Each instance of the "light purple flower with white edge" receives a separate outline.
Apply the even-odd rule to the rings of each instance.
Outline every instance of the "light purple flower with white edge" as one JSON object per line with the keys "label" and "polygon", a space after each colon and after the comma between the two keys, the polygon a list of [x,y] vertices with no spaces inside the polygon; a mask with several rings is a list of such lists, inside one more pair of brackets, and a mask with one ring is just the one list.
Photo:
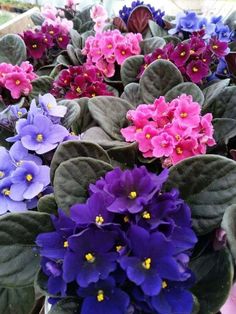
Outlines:
{"label": "light purple flower with white edge", "polygon": [[0,181],[0,215],[4,214],[9,211],[10,212],[17,212],[26,211],[27,209],[26,205],[24,202],[20,201],[15,201],[11,199],[11,194],[10,190],[12,183],[11,179],[9,177]]}
{"label": "light purple flower with white edge", "polygon": [[59,117],[60,118],[64,117],[67,111],[67,109],[66,107],[61,105],[57,105],[57,102],[54,96],[48,93],[49,94],[42,95],[44,96],[39,95],[39,104],[42,108],[44,112],[47,116],[55,117]]}
{"label": "light purple flower with white edge", "polygon": [[21,166],[16,169],[12,174],[11,178],[12,184],[10,190],[11,199],[17,201],[21,201],[26,199],[28,200],[33,198],[43,191],[46,186],[50,184],[50,168],[47,166],[37,166],[34,162],[30,161],[24,161]]}
{"label": "light purple flower with white edge", "polygon": [[20,130],[20,135],[23,146],[29,150],[35,151],[38,154],[43,154],[52,150],[57,147],[59,143],[60,143],[69,135],[69,131],[64,127],[60,125],[54,123],[47,117],[43,115],[38,115],[34,117],[34,124],[27,125]]}

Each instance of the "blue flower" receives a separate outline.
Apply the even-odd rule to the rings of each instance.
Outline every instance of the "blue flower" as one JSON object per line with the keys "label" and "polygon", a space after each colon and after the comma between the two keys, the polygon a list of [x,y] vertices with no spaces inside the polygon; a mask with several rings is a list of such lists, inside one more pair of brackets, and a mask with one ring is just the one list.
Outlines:
{"label": "blue flower", "polygon": [[10,156],[9,153],[6,148],[2,147],[0,147],[0,182],[3,179],[8,177],[15,168],[14,164],[13,164]]}
{"label": "blue flower", "polygon": [[54,96],[48,93],[49,94],[44,94],[43,96],[39,95],[39,104],[43,110],[44,114],[49,117],[52,118],[60,118],[64,117],[67,111],[67,107],[61,105],[57,105],[57,102]]}
{"label": "blue flower", "polygon": [[16,105],[11,105],[10,108],[11,113],[14,120],[14,121],[18,121],[16,120],[20,119],[27,114],[27,109],[25,108],[21,108],[18,104]]}
{"label": "blue flower", "polygon": [[190,12],[186,11],[186,12],[178,14],[173,22],[175,24],[175,28],[169,30],[169,33],[172,34],[178,33],[180,31],[192,32],[196,31],[200,29],[199,26],[201,20],[199,16],[194,12]]}
{"label": "blue flower", "polygon": [[84,299],[81,310],[81,314],[92,314],[96,313],[109,314],[122,314],[126,313],[130,302],[129,296],[125,292],[120,289],[116,287],[116,284],[113,278],[110,277],[105,280],[101,280],[95,284],[91,284],[88,288],[78,288],[78,295]]}
{"label": "blue flower", "polygon": [[17,167],[21,165],[23,161],[32,161],[38,165],[42,165],[42,161],[39,157],[29,153],[27,149],[24,147],[20,141],[16,141],[11,147],[9,151],[9,154],[12,160],[13,164]]}

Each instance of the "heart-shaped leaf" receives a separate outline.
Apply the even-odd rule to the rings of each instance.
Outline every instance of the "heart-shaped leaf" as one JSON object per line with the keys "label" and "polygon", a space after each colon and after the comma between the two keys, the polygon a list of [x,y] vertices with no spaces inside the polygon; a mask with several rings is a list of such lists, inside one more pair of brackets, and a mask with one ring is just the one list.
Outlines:
{"label": "heart-shaped leaf", "polygon": [[160,37],[154,37],[147,39],[143,40],[140,44],[140,46],[144,55],[147,54],[152,53],[155,49],[159,48],[163,48],[166,43],[164,39]]}
{"label": "heart-shaped leaf", "polygon": [[41,26],[43,23],[45,19],[44,18],[40,13],[35,13],[30,16],[32,17],[30,17],[34,24],[34,25],[39,26]]}
{"label": "heart-shaped leaf", "polygon": [[149,28],[151,32],[153,37],[157,36],[159,37],[163,37],[168,35],[168,32],[157,24],[155,21],[151,20],[148,21]]}
{"label": "heart-shaped leaf", "polygon": [[236,172],[236,162],[224,157],[216,155],[203,155],[186,159],[171,167],[166,187],[169,189],[175,187],[179,189],[182,197],[189,205],[192,211],[193,225],[198,234],[205,234],[210,232],[220,226],[222,218],[227,207],[236,202],[236,186],[235,182]]}
{"label": "heart-shaped leaf", "polygon": [[189,82],[186,82],[179,84],[168,91],[165,97],[167,101],[170,101],[176,98],[182,94],[192,95],[193,99],[193,101],[197,102],[202,105],[204,102],[204,96],[201,90],[196,84]]}
{"label": "heart-shaped leaf", "polygon": [[75,134],[79,134],[83,132],[93,126],[97,124],[96,123],[93,119],[88,108],[88,104],[89,98],[85,97],[77,99],[74,99],[74,100],[80,107],[80,114],[79,118],[75,121],[74,122],[72,126],[72,130]]}
{"label": "heart-shaped leaf", "polygon": [[202,255],[196,259],[192,260],[190,265],[192,270],[195,275],[196,279],[196,283],[192,289],[197,298],[200,303],[200,309],[199,314],[208,314],[217,313],[225,302],[229,294],[232,284],[234,271],[233,268],[232,258],[230,253],[227,248],[222,250],[214,252],[207,251]]}
{"label": "heart-shaped leaf", "polygon": [[137,163],[137,154],[138,152],[136,143],[131,143],[126,146],[116,147],[114,147],[108,150],[108,154],[112,160],[116,160],[117,161],[124,164],[125,162],[125,166],[132,167],[133,167],[133,165]]}
{"label": "heart-shaped leaf", "polygon": [[137,6],[131,13],[128,19],[127,26],[129,31],[135,33],[144,33],[148,26],[148,21],[153,19],[152,13],[148,7],[144,5],[139,5],[141,6]]}
{"label": "heart-shaped leaf", "polygon": [[108,171],[112,170],[112,166],[104,161],[98,160],[92,158],[84,157],[77,157],[66,161],[60,164],[55,173],[54,182],[55,198],[59,208],[63,209],[64,211],[68,212],[71,206],[77,203],[81,203],[85,202],[88,196],[88,188],[90,183],[93,183],[102,176]]}
{"label": "heart-shaped leaf", "polygon": [[113,25],[123,33],[124,32],[128,32],[127,26],[126,25],[124,21],[119,17],[115,17],[113,20]]}
{"label": "heart-shaped leaf", "polygon": [[126,100],[132,105],[135,107],[140,104],[142,103],[141,97],[140,95],[140,91],[139,84],[137,83],[131,83],[125,86],[123,94],[122,93],[121,98]]}
{"label": "heart-shaped leaf", "polygon": [[31,100],[38,97],[40,93],[42,95],[46,93],[50,92],[50,91],[52,87],[53,80],[51,77],[47,76],[41,76],[32,81],[32,86],[33,88],[30,94],[29,95],[29,99]]}
{"label": "heart-shaped leaf", "polygon": [[204,89],[203,92],[205,99],[203,108],[206,113],[209,107],[210,108],[212,104],[218,97],[224,89],[224,88],[228,86],[230,82],[230,79],[223,79],[225,80],[220,80],[220,81],[209,86]]}
{"label": "heart-shaped leaf", "polygon": [[141,70],[141,67],[144,63],[144,56],[140,55],[135,55],[137,56],[132,56],[126,59],[122,65],[121,68],[121,79],[124,86],[130,83],[132,83],[136,81],[138,81],[138,76]]}
{"label": "heart-shaped leaf", "polygon": [[39,200],[37,206],[38,211],[50,214],[57,214],[58,207],[57,206],[55,199],[54,194],[49,194],[42,196]]}
{"label": "heart-shaped leaf", "polygon": [[153,103],[155,99],[166,94],[170,89],[179,84],[183,82],[183,78],[179,70],[174,64],[169,61],[165,60],[157,60],[150,64],[146,69],[142,75],[140,81],[140,92],[142,98],[146,104]]}
{"label": "heart-shaped leaf", "polygon": [[120,132],[120,129],[126,126],[127,122],[126,118],[126,114],[128,110],[133,109],[133,106],[123,99],[111,96],[101,96],[90,99],[88,104],[89,110],[93,118],[98,124],[108,135],[114,139],[119,140],[123,139]]}
{"label": "heart-shaped leaf", "polygon": [[51,181],[52,183],[54,178],[55,172],[56,170],[61,163],[68,160],[72,158],[81,157],[90,157],[96,159],[101,160],[105,162],[110,163],[110,160],[108,155],[104,149],[98,145],[90,142],[82,141],[69,141],[62,143],[57,149],[53,157],[50,168],[51,176]]}
{"label": "heart-shaped leaf", "polygon": [[232,255],[233,255],[235,264],[236,264],[236,204],[233,204],[227,208],[223,217],[222,223],[221,226],[226,232],[227,236],[227,240],[229,244]]}
{"label": "heart-shaped leaf", "polygon": [[221,118],[217,118],[213,120],[214,132],[214,137],[217,143],[220,144],[225,144],[227,145],[230,139],[236,136],[236,121],[235,119]]}
{"label": "heart-shaped leaf", "polygon": [[78,105],[76,101],[70,100],[62,100],[58,102],[58,105],[62,105],[66,107],[67,109],[67,111],[63,119],[62,120],[62,125],[66,127],[68,130],[72,125],[73,123],[79,119],[81,110],[80,111],[80,106]]}
{"label": "heart-shaped leaf", "polygon": [[33,284],[35,275],[39,268],[39,257],[36,249],[35,240],[38,234],[44,232],[52,231],[52,226],[49,214],[34,212],[27,212],[25,213],[19,213],[7,214],[0,217],[0,245],[1,249],[0,260],[0,281],[2,287],[25,287]]}
{"label": "heart-shaped leaf", "polygon": [[24,42],[21,37],[15,34],[4,35],[0,40],[0,63],[4,63],[2,62],[9,63],[14,65],[18,64],[19,65],[24,61],[26,60],[26,47]]}
{"label": "heart-shaped leaf", "polygon": [[48,314],[65,314],[78,313],[80,305],[79,304],[79,300],[76,298],[64,298],[66,299],[62,299],[59,301],[57,303],[49,312]]}

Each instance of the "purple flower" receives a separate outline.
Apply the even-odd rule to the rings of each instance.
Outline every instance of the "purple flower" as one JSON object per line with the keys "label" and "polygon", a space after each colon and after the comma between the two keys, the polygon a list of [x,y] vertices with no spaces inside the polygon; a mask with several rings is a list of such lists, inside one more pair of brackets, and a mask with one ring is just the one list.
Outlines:
{"label": "purple flower", "polygon": [[58,260],[58,261],[51,260],[47,258],[43,257],[41,261],[41,266],[43,271],[49,278],[48,277],[47,288],[49,293],[55,295],[59,294],[58,293],[62,296],[66,296],[66,293],[67,285],[63,279],[62,274],[63,276],[62,269],[62,261]]}
{"label": "purple flower", "polygon": [[186,73],[193,83],[200,83],[202,79],[206,77],[207,76],[209,72],[209,68],[205,63],[200,60],[193,60],[187,65],[186,69]]}
{"label": "purple flower", "polygon": [[71,217],[77,224],[82,226],[86,226],[92,223],[96,223],[97,225],[101,225],[112,222],[113,218],[114,215],[112,213],[107,211],[107,203],[106,205],[105,195],[101,193],[95,193],[87,200],[86,204],[77,204],[71,207],[70,211]]}
{"label": "purple flower", "polygon": [[213,53],[218,57],[223,57],[229,53],[230,51],[230,49],[228,47],[228,43],[226,42],[219,41],[218,39],[214,38],[213,37],[210,41],[209,46],[210,49],[212,53]]}
{"label": "purple flower", "polygon": [[125,270],[129,279],[137,285],[142,287],[143,292],[147,295],[154,296],[160,292],[162,285],[162,278],[173,280],[181,280],[181,276],[178,264],[173,256],[174,254],[174,247],[171,242],[166,240],[162,234],[158,232],[150,234],[147,230],[137,226],[132,226],[129,233],[129,237],[131,249],[131,255],[121,257],[120,262],[121,267]]}
{"label": "purple flower", "polygon": [[224,58],[220,58],[217,67],[215,75],[220,78],[225,78],[230,77],[230,74],[227,63]]}
{"label": "purple flower", "polygon": [[114,249],[117,234],[115,233],[98,228],[90,228],[68,238],[69,249],[65,255],[63,267],[64,273],[64,280],[67,282],[77,281],[78,285],[82,287],[87,287],[90,283],[94,283],[102,279],[106,279],[111,272],[115,270],[117,266],[116,261],[119,255]]}
{"label": "purple flower", "polygon": [[42,165],[42,161],[39,157],[32,154],[28,153],[28,150],[24,147],[20,141],[16,141],[12,146],[9,151],[9,154],[12,160],[13,164],[17,167],[19,167],[23,162],[24,161],[32,161],[38,165]]}
{"label": "purple flower", "polygon": [[67,242],[68,237],[72,235],[75,228],[75,223],[68,217],[65,214],[62,210],[58,210],[58,217],[54,216],[51,217],[53,224],[55,228],[55,231],[46,233],[39,234],[37,237],[36,242],[40,249],[40,254],[45,257],[55,259],[63,259],[68,247],[68,240]]}
{"label": "purple flower", "polygon": [[42,115],[37,115],[34,119],[33,124],[26,126],[20,129],[20,135],[23,146],[29,150],[35,151],[39,154],[43,154],[52,150],[57,147],[59,143],[63,141],[64,139],[69,133],[67,129],[60,125],[53,124],[51,120],[47,117]]}
{"label": "purple flower", "polygon": [[215,32],[217,36],[217,38],[221,41],[225,42],[229,42],[230,41],[231,31],[228,25],[225,25],[221,22],[220,22],[216,24],[216,27]]}
{"label": "purple flower", "polygon": [[169,30],[169,34],[173,34],[172,35],[180,31],[193,32],[199,30],[199,27],[200,19],[195,12],[183,12],[185,13],[181,13],[176,16],[176,20],[172,22],[175,23],[175,28]]}
{"label": "purple flower", "polygon": [[26,115],[27,111],[26,108],[20,108],[19,105],[11,105],[10,108],[11,114],[12,112],[12,116],[14,119],[14,121],[16,121],[21,118],[25,115]]}
{"label": "purple flower", "polygon": [[122,314],[126,313],[130,302],[129,297],[125,292],[118,288],[116,286],[115,282],[113,278],[110,277],[105,280],[102,280],[94,284],[92,284],[87,288],[78,288],[78,295],[84,299],[81,310],[81,314],[92,314],[96,313],[109,314]]}
{"label": "purple flower", "polygon": [[43,34],[38,32],[26,31],[23,35],[23,39],[26,45],[29,56],[34,58],[35,59],[40,59],[43,55],[46,49],[46,46]]}
{"label": "purple flower", "polygon": [[6,148],[2,147],[0,147],[0,181],[5,178],[8,177],[15,168],[15,167],[12,162],[9,153]]}
{"label": "purple flower", "polygon": [[10,190],[10,194],[12,199],[16,201],[21,201],[25,199],[31,199],[38,195],[50,182],[50,178],[49,171],[50,173],[50,168],[46,166],[39,166],[31,161],[24,161],[21,166],[20,166],[13,172],[11,176],[12,184]]}
{"label": "purple flower", "polygon": [[17,212],[26,211],[27,209],[26,205],[24,202],[20,201],[15,201],[11,199],[11,193],[10,189],[12,184],[11,180],[9,177],[0,181],[0,205],[1,203],[0,210],[0,215],[5,214],[7,211],[12,212]]}
{"label": "purple flower", "polygon": [[42,108],[45,114],[46,115],[50,117],[57,117],[61,118],[64,117],[67,111],[67,109],[66,107],[61,105],[57,105],[57,104],[56,100],[54,96],[48,93],[49,94],[44,94],[43,96],[39,95],[39,104]]}
{"label": "purple flower", "polygon": [[179,44],[172,53],[171,56],[171,58],[176,65],[179,66],[183,66],[186,62],[190,56],[190,45],[188,44]]}
{"label": "purple flower", "polygon": [[20,140],[21,138],[20,134],[22,129],[29,124],[29,123],[28,119],[22,118],[23,119],[19,119],[16,123],[15,129],[16,129],[17,134],[15,136],[7,138],[6,141],[11,142],[15,142]]}
{"label": "purple flower", "polygon": [[146,168],[143,166],[139,168],[137,167],[131,170],[122,171],[119,167],[107,173],[104,179],[98,180],[95,185],[90,185],[90,189],[92,192],[101,191],[105,192],[110,199],[110,203],[111,202],[107,208],[109,211],[119,213],[126,213],[124,212],[136,213],[142,210],[145,204],[152,198],[154,194],[160,190],[162,185],[167,179],[168,171],[164,170],[159,176],[148,172]]}

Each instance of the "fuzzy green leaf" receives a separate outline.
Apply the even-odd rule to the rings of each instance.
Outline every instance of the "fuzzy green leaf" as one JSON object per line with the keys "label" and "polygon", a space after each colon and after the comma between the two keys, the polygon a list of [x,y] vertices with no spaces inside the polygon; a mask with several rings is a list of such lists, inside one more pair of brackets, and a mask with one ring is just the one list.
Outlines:
{"label": "fuzzy green leaf", "polygon": [[24,42],[21,37],[15,34],[9,34],[0,38],[0,63],[6,62],[14,65],[18,64],[19,65],[24,61],[26,60],[26,47]]}
{"label": "fuzzy green leaf", "polygon": [[126,59],[122,65],[121,68],[120,72],[121,74],[121,79],[124,86],[130,83],[132,83],[136,81],[138,81],[138,76],[140,72],[141,68],[141,67],[144,63],[144,56],[140,55],[135,55],[137,56],[132,56]]}
{"label": "fuzzy green leaf", "polygon": [[185,82],[180,84],[179,84],[171,89],[172,90],[169,90],[165,96],[166,100],[169,101],[174,100],[172,99],[176,98],[182,94],[192,95],[193,99],[193,101],[195,101],[202,105],[204,101],[204,96],[202,92],[199,87],[195,84],[190,82]]}

